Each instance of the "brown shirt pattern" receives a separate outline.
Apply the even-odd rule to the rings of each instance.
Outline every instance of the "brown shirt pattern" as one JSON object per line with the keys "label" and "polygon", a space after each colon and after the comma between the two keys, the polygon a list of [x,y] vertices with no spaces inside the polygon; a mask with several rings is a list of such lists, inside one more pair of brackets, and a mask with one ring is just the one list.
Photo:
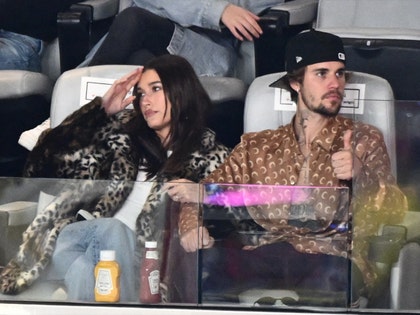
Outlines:
{"label": "brown shirt pattern", "polygon": [[[330,187],[337,186],[351,186],[351,202],[345,215],[341,215],[342,220],[352,219],[352,235],[335,230],[328,229],[336,213],[330,213],[328,202],[336,202],[325,197],[321,189],[311,197],[316,211],[315,217],[324,223],[316,230],[289,225],[290,205],[264,205],[247,207],[250,216],[269,233],[260,236],[257,243],[251,245],[258,246],[278,241],[287,241],[299,251],[309,253],[323,253],[351,258],[359,267],[363,273],[366,284],[372,284],[376,277],[375,264],[367,259],[368,237],[377,234],[381,224],[395,224],[400,222],[408,206],[405,197],[396,185],[395,179],[392,175],[389,158],[381,132],[375,127],[338,116],[329,119],[327,124],[314,139],[311,145],[310,153],[306,161],[309,168],[307,179],[309,185]],[[284,185],[297,185],[306,159],[301,153],[292,122],[275,130],[267,130],[243,135],[240,142],[221,166],[206,178],[205,182],[240,184]],[[336,178],[331,163],[331,156],[344,147],[343,140],[344,132],[349,129],[353,130],[352,145],[355,154],[363,165],[361,174],[350,183]],[[180,220],[180,232],[183,233],[197,226],[199,215],[198,211],[192,204],[185,204],[182,210]]]}

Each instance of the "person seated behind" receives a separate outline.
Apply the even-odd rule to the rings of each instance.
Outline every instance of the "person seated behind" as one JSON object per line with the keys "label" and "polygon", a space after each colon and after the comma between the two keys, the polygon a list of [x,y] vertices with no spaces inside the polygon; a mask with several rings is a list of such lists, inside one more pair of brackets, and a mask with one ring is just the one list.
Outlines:
{"label": "person seated behind", "polygon": [[243,0],[237,1],[215,0],[209,1],[205,0],[183,1],[161,0],[154,1],[146,0],[134,0],[135,7],[130,7],[122,11],[115,19],[105,39],[93,56],[87,65],[118,64],[143,64],[150,56],[170,53],[185,57],[192,65],[198,75],[223,76],[232,76],[237,55],[237,41],[251,41],[261,36],[262,30],[258,23],[259,19],[257,15],[266,9],[280,3],[285,0],[261,0],[253,1]]}
{"label": "person seated behind", "polygon": [[[27,229],[19,253],[9,262],[0,275],[0,288],[3,293],[16,294],[32,284],[52,260],[46,279],[64,281],[69,299],[94,301],[94,285],[93,270],[99,258],[99,252],[104,249],[115,250],[118,263],[123,271],[121,278],[121,301],[137,301],[139,295],[137,286],[140,252],[147,240],[157,240],[162,248],[167,209],[171,204],[166,197],[167,193],[175,202],[198,199],[196,185],[189,185],[187,190],[179,189],[179,184],[197,182],[212,172],[227,157],[228,149],[215,141],[215,134],[206,127],[207,113],[211,105],[211,101],[191,66],[184,58],[172,55],[164,55],[151,60],[148,64],[115,81],[103,98],[97,98],[68,117],[59,126],[44,132],[28,159],[26,175],[34,177],[56,177],[102,179],[112,180],[103,195],[93,196],[96,204],[84,204],[92,190],[89,186],[73,187],[62,193],[39,215]],[[96,219],[76,222],[76,213],[82,205]],[[76,145],[86,140],[89,151],[76,149]],[[112,150],[119,158],[111,164],[107,157],[109,152],[114,160]],[[99,167],[96,172],[87,176],[84,172],[78,173],[79,168],[90,172]],[[129,195],[127,189],[137,177],[137,182]],[[136,110],[124,110],[132,102]],[[134,87],[133,96],[126,97],[128,91]],[[105,130],[106,134],[98,136],[98,130]],[[100,185],[101,181],[93,181],[93,185]],[[34,243],[46,245],[34,248]]]}
{"label": "person seated behind", "polygon": [[57,36],[57,16],[58,12],[68,9],[73,4],[79,2],[78,0],[0,0],[0,70],[25,70],[37,72],[41,72],[41,55],[44,41],[50,41]]}
{"label": "person seated behind", "polygon": [[[217,183],[332,187],[337,186],[348,187],[350,191],[349,222],[352,231],[330,230],[330,226],[315,232],[292,224],[290,213],[280,210],[274,205],[248,211],[251,218],[250,229],[266,233],[255,233],[256,238],[253,243],[242,244],[241,258],[230,263],[247,274],[242,283],[254,279],[275,279],[278,288],[299,287],[310,290],[347,291],[349,260],[352,264],[352,305],[357,305],[360,294],[366,290],[369,297],[373,292],[372,288],[379,279],[379,269],[368,257],[368,238],[378,233],[381,224],[396,224],[401,221],[407,208],[406,198],[396,185],[396,181],[391,172],[390,161],[382,134],[376,127],[338,115],[342,103],[346,79],[346,56],[341,39],[334,35],[313,30],[300,33],[292,38],[286,48],[286,75],[271,85],[289,88],[297,102],[297,109],[294,117],[290,123],[275,130],[267,130],[245,134],[222,165],[201,182],[206,183]],[[191,253],[199,248],[211,248],[215,243],[206,226],[196,229],[198,217],[197,208],[194,203],[183,203],[179,222],[182,246]],[[351,243],[345,238],[340,240],[341,233],[351,233]]]}
{"label": "person seated behind", "polygon": [[42,40],[28,36],[0,29],[0,70],[26,70],[36,72],[41,72],[41,62],[40,57],[43,45]]}

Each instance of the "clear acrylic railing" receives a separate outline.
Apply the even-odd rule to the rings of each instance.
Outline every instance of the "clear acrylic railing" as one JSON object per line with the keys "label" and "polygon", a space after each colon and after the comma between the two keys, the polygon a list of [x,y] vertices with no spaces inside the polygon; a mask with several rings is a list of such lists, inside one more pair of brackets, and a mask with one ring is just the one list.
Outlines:
{"label": "clear acrylic railing", "polygon": [[[277,246],[292,239],[290,229],[304,231],[309,243],[311,234],[318,243],[323,239],[328,245],[333,241],[343,247],[352,240],[352,231],[358,227],[349,223],[352,219],[348,211],[350,192],[347,188],[329,187],[298,187],[213,184],[191,184],[190,190],[197,192],[197,208],[199,214],[196,227],[206,226],[214,242],[212,247],[186,253],[178,235],[180,203],[173,201],[167,196],[162,197],[158,210],[160,215],[152,216],[157,228],[151,237],[159,242],[162,283],[165,287],[163,301],[156,306],[161,308],[226,309],[237,312],[246,311],[286,312],[291,311],[328,312],[335,311],[355,313],[374,310],[375,313],[401,312],[408,311],[419,314],[420,279],[415,267],[420,259],[420,211],[420,153],[419,149],[420,139],[420,103],[413,101],[395,102],[395,127],[390,126],[391,136],[386,142],[391,155],[391,162],[398,186],[407,197],[409,211],[400,225],[406,229],[407,249],[390,227],[385,238],[381,237],[382,229],[370,237],[379,247],[373,247],[373,254],[381,253],[381,247],[394,250],[394,260],[388,265],[379,260],[375,262],[389,278],[388,282],[376,289],[382,303],[372,306],[365,299],[356,308],[351,303],[353,278],[350,265],[344,260],[342,267],[331,266],[332,275],[338,267],[348,275],[348,281],[340,284],[341,290],[315,290],[309,285],[301,287],[282,282],[279,267],[281,260]],[[73,217],[79,209],[95,203],[95,198],[102,195],[107,186],[117,184],[106,181],[96,181],[87,185],[88,181],[79,181],[56,179],[16,178],[0,178],[0,265],[4,266],[14,257],[22,241],[22,234],[37,214],[58,201],[54,197],[67,190],[72,201],[78,199],[82,202],[71,209]],[[47,280],[48,269],[41,277],[20,293],[14,295],[0,294],[0,303],[23,304],[38,303],[50,308],[58,304],[73,307],[80,305],[99,306],[96,302],[69,298],[63,283]],[[138,301],[121,301],[117,304],[135,308],[146,306]],[[328,216],[321,216],[318,209],[331,208]],[[307,264],[294,269],[301,268],[303,274],[314,266]],[[369,103],[385,102],[365,100],[364,106],[370,108]],[[100,306],[111,308],[117,305],[112,303]],[[135,189],[142,189],[142,183],[138,183]],[[407,263],[401,258],[409,255]],[[382,242],[393,245],[382,247]],[[325,200],[324,195],[335,197]],[[379,110],[375,110],[378,115],[384,114]],[[357,114],[349,116],[359,119]],[[300,244],[292,242],[295,248]],[[140,244],[139,252],[144,250]],[[123,183],[130,186],[135,183]],[[151,187],[145,184],[147,191]]]}
{"label": "clear acrylic railing", "polygon": [[[288,241],[284,234],[296,230],[303,231],[310,241],[333,243],[345,249],[349,242],[350,233],[349,216],[349,188],[327,187],[300,187],[255,185],[191,184],[191,191],[205,192],[196,199],[202,201],[193,205],[200,215],[193,227],[206,226],[214,242],[212,247],[187,253],[180,244],[178,232],[178,216],[181,204],[166,197],[162,197],[158,211],[162,213],[154,216],[156,231],[150,238],[158,241],[161,279],[164,286],[162,305],[221,305],[233,307],[271,307],[297,305],[298,295],[303,294],[299,300],[307,299],[303,306],[320,306],[346,308],[348,304],[351,277],[348,263],[344,259],[342,267],[334,265],[349,274],[348,283],[342,284],[342,292],[325,292],[321,290],[310,292],[309,287],[296,288],[285,284],[274,276],[266,273],[251,272],[250,265],[259,270],[268,264],[258,256],[259,249],[250,249],[266,242],[273,252],[271,259],[278,260],[274,256],[276,243]],[[0,203],[2,211],[2,249],[1,264],[6,265],[14,256],[22,242],[21,235],[30,223],[46,217],[46,212],[54,211],[76,222],[77,211],[93,205],[106,193],[107,187],[116,186],[115,182],[99,181],[22,178],[0,178]],[[50,279],[48,265],[42,275],[26,288],[16,295],[2,294],[0,300],[5,301],[35,301],[39,302],[94,303],[94,301],[72,299],[67,296],[65,283],[56,278]],[[134,184],[134,192],[141,194],[138,189],[150,189],[150,184],[139,182]],[[24,253],[33,259],[39,248],[30,248]],[[142,305],[140,300],[127,300],[119,303],[134,305]],[[304,274],[314,266],[304,264],[300,268]],[[48,234],[59,218],[55,217],[50,223]],[[132,200],[136,194],[130,194],[128,203],[139,206]],[[282,226],[290,227],[282,231]],[[241,253],[251,254],[242,257]],[[125,183],[128,187],[134,183]],[[144,248],[137,248],[141,253]],[[136,221],[137,215],[131,220]]]}

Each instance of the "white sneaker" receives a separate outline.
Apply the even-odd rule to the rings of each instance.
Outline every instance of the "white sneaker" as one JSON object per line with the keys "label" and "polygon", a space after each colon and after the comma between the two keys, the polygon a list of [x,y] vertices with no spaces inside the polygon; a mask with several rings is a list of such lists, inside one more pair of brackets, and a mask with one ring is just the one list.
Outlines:
{"label": "white sneaker", "polygon": [[44,121],[44,122],[32,129],[23,132],[20,136],[18,143],[30,151],[32,151],[33,148],[36,144],[41,133],[45,130],[49,128],[50,128],[50,118]]}
{"label": "white sneaker", "polygon": [[67,293],[65,289],[61,287],[59,287],[59,288],[55,290],[51,296],[51,299],[54,300],[64,301],[67,300]]}

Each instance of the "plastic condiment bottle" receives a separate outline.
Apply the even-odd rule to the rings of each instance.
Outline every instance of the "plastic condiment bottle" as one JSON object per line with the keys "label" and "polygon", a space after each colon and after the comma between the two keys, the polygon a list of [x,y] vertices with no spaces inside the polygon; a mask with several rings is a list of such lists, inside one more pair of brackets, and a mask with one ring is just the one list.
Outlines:
{"label": "plastic condiment bottle", "polygon": [[120,286],[119,282],[120,274],[120,269],[118,264],[115,260],[115,251],[111,250],[101,250],[100,253],[100,260],[96,266],[94,271],[95,277],[95,301],[100,302],[115,302],[119,301],[120,295]]}
{"label": "plastic condiment bottle", "polygon": [[140,288],[139,299],[141,303],[159,303],[161,299],[159,291],[160,279],[159,260],[157,248],[157,242],[153,241],[145,242],[145,253],[140,272]]}

